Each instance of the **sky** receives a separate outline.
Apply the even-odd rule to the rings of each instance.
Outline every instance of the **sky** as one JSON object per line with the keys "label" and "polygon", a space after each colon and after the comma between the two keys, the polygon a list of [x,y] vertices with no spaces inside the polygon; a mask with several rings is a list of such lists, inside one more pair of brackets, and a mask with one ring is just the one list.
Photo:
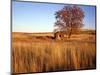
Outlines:
{"label": "sky", "polygon": [[[52,32],[54,29],[54,24],[56,21],[55,16],[55,12],[61,9],[66,5],[62,4],[55,4],[41,3],[27,2],[23,2],[13,1],[12,4],[12,31],[15,32]],[[82,28],[89,29],[95,29],[95,24],[96,26],[95,19],[96,10],[95,12],[95,6],[78,6],[84,11],[85,15],[84,19],[83,23],[84,21],[84,27]]]}

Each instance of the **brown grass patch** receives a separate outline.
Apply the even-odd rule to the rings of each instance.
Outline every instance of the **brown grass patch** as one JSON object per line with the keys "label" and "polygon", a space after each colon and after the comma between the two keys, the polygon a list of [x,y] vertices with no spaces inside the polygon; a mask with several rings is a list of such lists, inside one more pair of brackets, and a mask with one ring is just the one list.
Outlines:
{"label": "brown grass patch", "polygon": [[[77,39],[79,40],[74,39],[74,42],[72,38],[73,38],[74,34],[71,39],[71,40],[60,41],[56,41],[49,36],[50,37],[45,36],[39,37],[30,35],[22,34],[16,33],[16,37],[14,33],[12,39],[12,72],[15,73],[21,73],[38,72],[44,72],[59,71],[63,71],[68,70],[66,71],[73,70],[78,70],[95,69],[96,67],[96,52],[95,39],[95,35],[91,35],[90,37],[92,37],[93,38],[89,39],[85,37],[87,39],[81,40]],[[89,36],[89,34],[85,34],[87,35]],[[83,35],[82,38],[84,37]],[[80,37],[79,35],[78,37]]]}

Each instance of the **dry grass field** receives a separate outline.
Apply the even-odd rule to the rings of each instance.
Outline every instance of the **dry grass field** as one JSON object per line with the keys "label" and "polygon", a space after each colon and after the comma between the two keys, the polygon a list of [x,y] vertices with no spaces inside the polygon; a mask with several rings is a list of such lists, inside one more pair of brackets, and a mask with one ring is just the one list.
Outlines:
{"label": "dry grass field", "polygon": [[62,71],[67,71],[78,70],[82,70],[95,69],[96,67],[96,38],[95,31],[91,31],[91,33],[86,32],[78,34],[72,34],[71,38],[70,39],[60,40],[55,40],[53,37],[53,33],[16,33],[18,32],[14,33],[13,31],[12,36],[12,72],[15,73],[27,73],[34,72],[32,73],[39,72],[45,72]]}

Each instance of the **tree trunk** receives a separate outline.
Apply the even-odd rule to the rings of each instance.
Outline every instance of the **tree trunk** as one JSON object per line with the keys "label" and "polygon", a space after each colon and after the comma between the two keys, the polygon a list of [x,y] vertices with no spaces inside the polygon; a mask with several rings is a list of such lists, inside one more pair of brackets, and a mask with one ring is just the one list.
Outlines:
{"label": "tree trunk", "polygon": [[69,33],[68,38],[72,37],[71,36],[72,30],[72,27]]}
{"label": "tree trunk", "polygon": [[71,35],[71,34],[71,30],[68,36],[69,39]]}

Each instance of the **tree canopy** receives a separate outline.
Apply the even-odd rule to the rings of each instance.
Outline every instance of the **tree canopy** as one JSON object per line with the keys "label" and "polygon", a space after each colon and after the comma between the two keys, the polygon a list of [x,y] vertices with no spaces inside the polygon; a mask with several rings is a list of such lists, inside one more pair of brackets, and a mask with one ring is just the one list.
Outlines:
{"label": "tree canopy", "polygon": [[69,33],[69,36],[68,36],[70,39],[70,35],[74,32],[78,31],[84,24],[83,25],[83,21],[85,14],[84,16],[84,11],[79,7],[75,5],[71,6],[70,4],[69,6],[65,6],[60,10],[58,10],[55,14],[56,21],[54,26],[57,28],[53,31],[57,31],[55,32],[60,31],[65,31]]}

